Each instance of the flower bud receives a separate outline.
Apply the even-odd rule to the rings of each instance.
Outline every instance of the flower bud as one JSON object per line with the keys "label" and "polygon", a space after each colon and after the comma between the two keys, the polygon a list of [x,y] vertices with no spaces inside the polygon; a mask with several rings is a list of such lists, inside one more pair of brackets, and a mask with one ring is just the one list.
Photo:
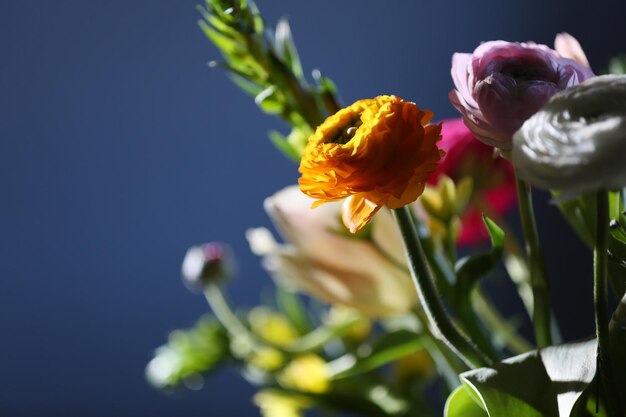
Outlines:
{"label": "flower bud", "polygon": [[232,249],[227,245],[222,243],[211,242],[198,246],[194,246],[188,249],[182,264],[182,277],[185,284],[192,291],[200,291],[207,285],[213,283],[220,283],[230,278],[234,275],[236,267]]}

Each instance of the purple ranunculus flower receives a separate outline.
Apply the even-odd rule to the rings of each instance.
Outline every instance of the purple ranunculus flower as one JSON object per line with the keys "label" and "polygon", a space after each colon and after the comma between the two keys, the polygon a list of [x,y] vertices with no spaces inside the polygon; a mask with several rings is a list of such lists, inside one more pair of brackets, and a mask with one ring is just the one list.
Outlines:
{"label": "purple ranunculus flower", "polygon": [[541,108],[550,97],[566,88],[580,83],[594,75],[589,67],[578,63],[561,55],[547,46],[533,43],[514,43],[502,41],[490,41],[482,44],[472,53],[455,53],[452,58],[451,74],[456,88],[448,94],[452,104],[461,112],[465,123],[478,139],[487,144],[505,150],[511,149],[512,136],[526,120]]}

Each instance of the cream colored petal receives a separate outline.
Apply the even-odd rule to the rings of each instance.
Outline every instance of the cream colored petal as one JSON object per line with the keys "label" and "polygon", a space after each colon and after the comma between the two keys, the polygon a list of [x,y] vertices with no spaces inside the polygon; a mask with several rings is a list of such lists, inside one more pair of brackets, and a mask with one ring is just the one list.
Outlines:
{"label": "cream colored petal", "polygon": [[277,243],[269,230],[265,228],[261,227],[259,228],[251,228],[246,231],[245,235],[248,242],[251,250],[254,254],[258,256],[262,256],[267,255],[273,252],[277,249]]}
{"label": "cream colored petal", "polygon": [[383,317],[407,312],[416,303],[417,297],[408,274],[401,274],[390,269],[384,270],[377,268],[373,270],[339,268],[335,266],[313,261],[296,252],[287,250],[265,258],[264,266],[276,280],[292,289],[309,294],[331,304],[336,304],[353,308],[368,316],[375,317]]}

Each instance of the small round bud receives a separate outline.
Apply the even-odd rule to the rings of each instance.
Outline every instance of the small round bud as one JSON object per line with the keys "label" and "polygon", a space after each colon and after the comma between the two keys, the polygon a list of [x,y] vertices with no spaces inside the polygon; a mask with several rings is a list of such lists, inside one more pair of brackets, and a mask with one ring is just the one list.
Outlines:
{"label": "small round bud", "polygon": [[236,268],[232,249],[226,244],[214,242],[210,242],[199,246],[194,246],[188,249],[182,264],[182,277],[185,284],[192,291],[201,291],[207,284],[223,282],[233,276]]}

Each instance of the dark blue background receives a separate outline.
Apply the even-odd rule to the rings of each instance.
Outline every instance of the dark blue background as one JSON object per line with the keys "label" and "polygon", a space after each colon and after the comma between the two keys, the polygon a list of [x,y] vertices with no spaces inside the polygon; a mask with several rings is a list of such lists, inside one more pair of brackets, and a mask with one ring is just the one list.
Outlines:
{"label": "dark blue background", "polygon": [[[297,179],[296,167],[282,158],[266,139],[266,130],[285,127],[259,112],[251,100],[235,88],[220,70],[209,70],[205,63],[219,56],[195,24],[199,17],[194,7],[199,0],[105,1],[36,1],[2,0],[0,7],[0,371],[0,415],[5,416],[211,416],[257,415],[250,401],[252,389],[233,372],[221,374],[209,382],[203,391],[185,394],[182,399],[165,396],[146,385],[142,372],[155,347],[163,343],[170,330],[191,325],[207,308],[202,298],[189,294],[179,282],[179,265],[187,246],[209,240],[230,241],[239,255],[241,276],[230,288],[237,303],[248,305],[258,302],[259,291],[271,284],[248,249],[243,234],[248,227],[269,224],[260,206],[266,196]],[[259,0],[259,8],[272,26],[281,15],[289,16],[306,70],[318,66],[338,83],[345,102],[382,93],[395,93],[434,110],[440,119],[456,115],[448,100],[450,55],[456,51],[472,51],[482,39],[533,40],[550,45],[556,32],[565,30],[577,36],[597,69],[605,65],[609,56],[626,49],[623,2],[609,1],[551,3],[538,0],[511,3],[492,0],[447,2],[330,0],[301,2]],[[558,312],[568,338],[587,336],[592,328],[589,287],[590,258],[553,210],[542,210],[539,219],[549,257]]]}

